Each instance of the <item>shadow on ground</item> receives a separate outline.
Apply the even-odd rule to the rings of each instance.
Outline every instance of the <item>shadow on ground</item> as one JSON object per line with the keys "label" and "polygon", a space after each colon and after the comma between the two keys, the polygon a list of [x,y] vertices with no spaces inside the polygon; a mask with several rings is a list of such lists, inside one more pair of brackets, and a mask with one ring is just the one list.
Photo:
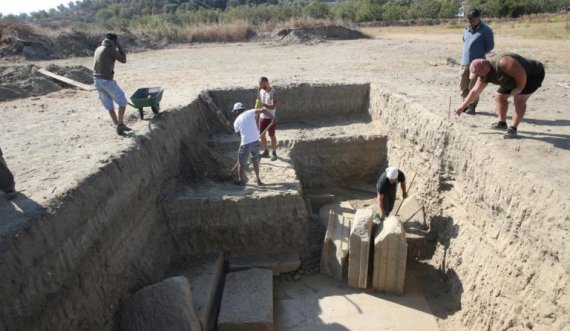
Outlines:
{"label": "shadow on ground", "polygon": [[15,198],[11,200],[5,200],[3,196],[0,199],[0,247],[4,241],[4,240],[26,224],[28,220],[40,217],[46,213],[46,208],[42,206],[27,196],[23,193],[19,192]]}

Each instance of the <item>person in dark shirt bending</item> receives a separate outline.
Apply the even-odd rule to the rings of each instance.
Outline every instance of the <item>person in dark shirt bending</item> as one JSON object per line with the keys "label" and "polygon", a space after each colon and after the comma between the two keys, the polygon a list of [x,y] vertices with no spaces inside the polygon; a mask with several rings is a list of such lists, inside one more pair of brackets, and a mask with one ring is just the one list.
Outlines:
{"label": "person in dark shirt bending", "polygon": [[394,206],[396,198],[397,189],[397,185],[399,182],[401,186],[403,199],[407,198],[406,178],[404,173],[395,167],[388,167],[379,178],[377,184],[377,197],[378,205],[381,211],[381,221],[384,221],[385,217],[389,216]]}

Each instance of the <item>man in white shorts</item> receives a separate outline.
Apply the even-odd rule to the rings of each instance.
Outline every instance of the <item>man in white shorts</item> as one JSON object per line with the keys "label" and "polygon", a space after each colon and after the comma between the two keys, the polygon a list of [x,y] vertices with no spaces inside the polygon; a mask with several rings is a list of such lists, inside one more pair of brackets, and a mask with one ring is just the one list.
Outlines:
{"label": "man in white shorts", "polygon": [[[95,50],[94,59],[94,80],[95,86],[99,94],[99,97],[103,105],[108,112],[113,122],[116,126],[117,133],[121,135],[126,131],[132,130],[123,123],[124,114],[126,109],[127,100],[123,91],[119,86],[114,79],[114,65],[116,60],[122,63],[126,63],[127,59],[126,54],[122,46],[118,41],[117,35],[112,33],[108,33],[100,46]],[[117,103],[119,110],[117,115],[114,109],[114,103]]]}
{"label": "man in white shorts", "polygon": [[239,180],[234,184],[241,186],[245,186],[245,168],[249,158],[251,158],[256,176],[258,185],[263,185],[260,179],[259,174],[260,149],[259,132],[256,121],[257,115],[264,114],[274,122],[276,122],[275,116],[265,109],[254,109],[246,110],[243,104],[239,102],[234,104],[232,112],[237,114],[237,117],[234,122],[234,131],[239,134],[241,138],[241,142],[238,152],[238,172]]}

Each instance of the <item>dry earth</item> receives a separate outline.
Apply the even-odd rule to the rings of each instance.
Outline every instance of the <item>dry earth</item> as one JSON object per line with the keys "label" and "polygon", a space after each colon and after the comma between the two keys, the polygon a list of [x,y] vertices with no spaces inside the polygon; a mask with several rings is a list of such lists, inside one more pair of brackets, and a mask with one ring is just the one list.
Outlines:
{"label": "dry earth", "polygon": [[[193,46],[146,52],[130,55],[128,64],[116,66],[116,79],[129,95],[137,88],[145,86],[161,86],[166,89],[161,108],[166,111],[186,105],[195,99],[200,90],[233,87],[254,87],[259,76],[266,75],[277,85],[296,83],[336,83],[373,82],[387,91],[404,94],[410,99],[418,101],[426,110],[444,119],[448,117],[450,97],[452,110],[460,101],[457,89],[459,67],[447,65],[447,58],[459,60],[461,45],[459,30],[441,34],[394,34],[378,33],[376,39],[328,42],[310,46],[302,45],[279,46],[272,43],[222,44]],[[30,200],[20,208],[27,212],[43,206],[52,205],[101,167],[136,145],[136,136],[151,130],[154,122],[138,120],[136,110],[129,108],[128,123],[135,131],[130,137],[117,137],[106,113],[102,109],[94,92],[77,91],[69,89],[38,97],[0,103],[0,144],[8,164],[15,173],[18,189]],[[449,118],[456,125],[469,128],[468,133],[489,150],[500,150],[504,158],[519,166],[511,171],[520,175],[521,180],[545,183],[556,192],[567,192],[570,182],[570,131],[569,106],[570,90],[555,83],[570,81],[570,43],[557,40],[540,40],[507,35],[496,35],[496,52],[513,51],[541,60],[546,64],[547,75],[543,87],[530,99],[526,117],[519,129],[522,139],[505,142],[498,132],[487,129],[488,124],[495,120],[492,87],[485,91],[480,102],[479,115],[473,117]],[[48,62],[60,65],[82,65],[92,67],[90,57]],[[440,327],[451,329],[461,324],[461,320],[441,321]],[[567,205],[560,205],[560,218],[566,218]],[[0,230],[7,231],[11,225],[1,221]],[[540,208],[542,201],[536,201],[534,208]],[[253,100],[240,100],[251,106]],[[564,247],[553,247],[554,250],[564,251]]]}

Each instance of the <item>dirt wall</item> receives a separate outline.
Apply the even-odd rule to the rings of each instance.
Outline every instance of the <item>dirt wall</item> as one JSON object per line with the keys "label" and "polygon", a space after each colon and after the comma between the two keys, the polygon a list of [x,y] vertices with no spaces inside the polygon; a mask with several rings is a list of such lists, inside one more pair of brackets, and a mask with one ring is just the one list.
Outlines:
{"label": "dirt wall", "polygon": [[308,210],[299,191],[263,197],[245,197],[238,199],[226,198],[222,199],[189,197],[174,197],[165,201],[164,208],[171,234],[177,249],[177,253],[184,256],[196,253],[222,250],[229,256],[237,254],[279,251],[286,249],[294,249],[303,254],[307,247]]}
{"label": "dirt wall", "polygon": [[[168,264],[173,248],[168,236],[168,229],[158,206],[160,187],[179,172],[181,141],[198,134],[204,128],[199,103],[195,101],[187,107],[171,111],[153,122],[150,134],[136,138],[137,143],[79,184],[63,198],[53,202],[49,209],[23,219],[10,228],[3,228],[0,256],[0,329],[15,330],[47,329],[52,330],[78,330],[82,329],[101,330],[112,329],[113,317],[121,299],[126,293],[159,280]],[[7,223],[19,215],[4,215]]]}
{"label": "dirt wall", "polygon": [[290,154],[298,177],[302,184],[304,189],[311,189],[341,187],[348,187],[352,185],[374,183],[377,179],[380,171],[386,167],[387,161],[386,136],[363,136],[365,135],[346,138],[327,138],[298,141],[294,143]]}
{"label": "dirt wall", "polygon": [[[373,86],[371,90],[371,112],[374,119],[383,121],[388,129],[388,153],[391,164],[399,164],[402,169],[417,173],[414,191],[420,194],[430,217],[432,230],[439,233],[436,255],[428,263],[432,270],[439,270],[440,292],[428,297],[443,329],[453,330],[460,329],[494,330],[507,328],[560,330],[570,325],[570,294],[568,288],[570,269],[570,249],[566,242],[570,232],[568,225],[570,210],[568,192],[541,181],[534,175],[519,170],[516,161],[502,157],[501,150],[491,149],[466,127],[453,124],[438,115],[423,110],[419,104]],[[430,294],[430,281],[425,277],[426,292]]]}
{"label": "dirt wall", "polygon": [[[275,86],[278,98],[277,115],[280,122],[287,122],[309,120],[317,120],[326,118],[346,116],[361,114],[368,109],[369,91],[369,84],[341,84],[321,85],[296,84],[284,86]],[[233,119],[230,113],[235,102],[242,102],[248,108],[253,108],[255,104],[256,89],[233,89],[231,90],[219,90],[211,92],[213,99],[220,108],[225,111],[228,118]]]}

